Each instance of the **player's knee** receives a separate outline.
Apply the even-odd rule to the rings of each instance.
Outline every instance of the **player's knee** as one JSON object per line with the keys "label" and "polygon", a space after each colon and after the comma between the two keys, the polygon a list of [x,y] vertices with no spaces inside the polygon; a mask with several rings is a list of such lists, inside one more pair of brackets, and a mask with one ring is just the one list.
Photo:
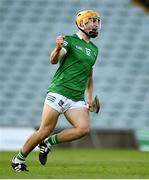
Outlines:
{"label": "player's knee", "polygon": [[38,131],[39,135],[40,133],[41,140],[42,140],[48,137],[51,132],[51,129],[48,127],[43,127],[45,128],[40,128]]}
{"label": "player's knee", "polygon": [[90,131],[89,127],[82,128],[78,127],[80,128],[77,128],[77,133],[79,137],[81,137],[87,135]]}

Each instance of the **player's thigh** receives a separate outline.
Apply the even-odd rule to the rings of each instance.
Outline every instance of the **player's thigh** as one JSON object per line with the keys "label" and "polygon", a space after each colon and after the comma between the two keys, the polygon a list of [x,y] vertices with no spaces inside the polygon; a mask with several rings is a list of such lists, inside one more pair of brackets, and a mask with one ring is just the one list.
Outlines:
{"label": "player's thigh", "polygon": [[47,127],[47,128],[52,129],[54,128],[57,122],[58,116],[59,118],[60,113],[48,105],[46,104],[44,104],[43,110],[42,114],[41,119],[40,129]]}
{"label": "player's thigh", "polygon": [[73,108],[71,109],[70,109],[65,112],[65,116],[70,123],[75,127],[85,128],[89,128],[89,113],[87,109],[85,108]]}

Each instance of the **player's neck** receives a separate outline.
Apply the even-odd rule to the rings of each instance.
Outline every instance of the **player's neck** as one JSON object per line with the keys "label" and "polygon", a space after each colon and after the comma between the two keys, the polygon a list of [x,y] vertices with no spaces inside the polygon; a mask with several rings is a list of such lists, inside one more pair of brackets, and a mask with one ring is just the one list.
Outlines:
{"label": "player's neck", "polygon": [[86,42],[90,42],[90,37],[89,37],[84,33],[82,31],[78,31],[77,35],[81,38],[85,40]]}

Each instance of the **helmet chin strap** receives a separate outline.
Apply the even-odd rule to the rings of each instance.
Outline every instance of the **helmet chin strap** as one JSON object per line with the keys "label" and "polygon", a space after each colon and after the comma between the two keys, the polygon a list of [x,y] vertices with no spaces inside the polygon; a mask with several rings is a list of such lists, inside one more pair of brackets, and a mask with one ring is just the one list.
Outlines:
{"label": "helmet chin strap", "polygon": [[98,32],[96,31],[90,31],[87,33],[88,32],[84,32],[86,31],[81,28],[79,27],[78,26],[79,30],[80,30],[84,33],[90,38],[94,38],[98,36]]}

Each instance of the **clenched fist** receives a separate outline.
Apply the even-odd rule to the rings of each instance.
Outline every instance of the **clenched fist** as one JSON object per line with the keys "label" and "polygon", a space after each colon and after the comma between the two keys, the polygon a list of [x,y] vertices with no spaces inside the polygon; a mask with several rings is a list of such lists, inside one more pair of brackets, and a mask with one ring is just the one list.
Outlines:
{"label": "clenched fist", "polygon": [[59,49],[61,49],[64,42],[64,36],[60,35],[61,36],[57,36],[56,39],[56,47]]}

